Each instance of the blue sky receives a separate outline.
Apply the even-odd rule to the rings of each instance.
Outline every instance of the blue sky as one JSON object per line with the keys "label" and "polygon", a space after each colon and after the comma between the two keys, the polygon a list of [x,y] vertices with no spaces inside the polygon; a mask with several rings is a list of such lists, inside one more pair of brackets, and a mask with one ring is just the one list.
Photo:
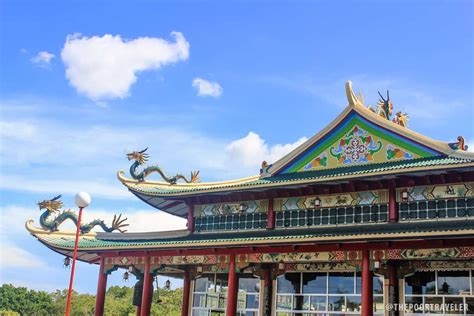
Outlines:
{"label": "blue sky", "polygon": [[[472,1],[260,1],[228,1],[224,3],[207,1],[122,2],[118,1],[2,1],[0,9],[0,121],[1,153],[0,282],[49,290],[67,287],[70,270],[62,269],[62,258],[37,242],[23,229],[26,219],[38,220],[40,214],[35,202],[62,193],[66,207],[74,208],[73,197],[75,192],[87,190],[94,199],[85,216],[109,218],[116,211],[130,217],[131,230],[160,230],[183,227],[184,223],[148,207],[128,193],[116,180],[116,171],[130,167],[124,152],[149,146],[150,162],[158,163],[171,174],[199,169],[203,181],[220,180],[256,174],[262,159],[274,161],[325,126],[345,107],[344,81],[351,80],[356,91],[363,91],[367,104],[376,104],[378,91],[389,89],[395,108],[410,113],[410,129],[449,143],[462,134],[472,145],[474,138],[473,52],[474,9]],[[95,292],[97,267],[79,263],[74,287],[81,292]],[[109,285],[122,284],[120,272],[110,278]],[[63,229],[74,228],[68,223]]]}

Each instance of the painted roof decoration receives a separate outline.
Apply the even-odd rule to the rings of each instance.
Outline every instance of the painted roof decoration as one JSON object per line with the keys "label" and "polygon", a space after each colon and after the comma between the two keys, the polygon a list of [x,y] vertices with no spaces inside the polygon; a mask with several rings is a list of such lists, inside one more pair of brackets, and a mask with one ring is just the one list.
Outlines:
{"label": "painted roof decoration", "polygon": [[130,174],[133,179],[140,181],[144,181],[146,177],[153,173],[157,173],[161,176],[163,180],[172,185],[176,184],[180,179],[187,183],[192,183],[199,182],[199,171],[192,171],[189,179],[179,173],[172,177],[167,176],[161,168],[157,166],[145,166],[141,172],[138,171],[138,168],[144,165],[149,160],[149,156],[146,152],[148,149],[148,147],[141,151],[135,151],[127,154],[128,160],[134,160],[134,161],[130,168]]}
{"label": "painted roof decoration", "polygon": [[230,181],[208,182],[184,181],[187,183],[177,183],[165,178],[165,182],[151,181],[133,174],[129,179],[122,170],[118,174],[118,179],[133,193],[146,202],[158,208],[166,208],[171,205],[170,213],[185,217],[187,213],[187,206],[166,199],[170,197],[181,197],[198,194],[228,192],[237,190],[262,189],[274,187],[306,184],[352,178],[393,174],[452,168],[474,167],[474,153],[467,152],[463,137],[458,137],[458,142],[450,143],[433,140],[409,129],[407,125],[408,117],[406,113],[398,112],[393,116],[393,105],[388,90],[385,97],[379,92],[380,98],[375,109],[364,105],[363,97],[354,93],[351,82],[346,83],[346,94],[349,104],[331,123],[304,143],[276,162],[262,162],[259,175]]}
{"label": "painted roof decoration", "polygon": [[[63,202],[60,200],[61,194],[49,200],[44,200],[37,203],[40,210],[46,210],[41,214],[39,222],[43,230],[51,232],[58,231],[58,227],[67,220],[71,220],[77,227],[78,220],[78,216],[70,210],[60,210],[63,206]],[[122,233],[127,231],[123,228],[130,225],[125,223],[127,218],[122,219],[120,214],[119,216],[115,215],[114,216],[111,226],[107,226],[103,220],[96,219],[89,223],[85,224],[81,224],[80,229],[81,234],[89,233],[94,227],[99,226],[106,232],[112,232],[116,230]],[[51,216],[58,211],[59,215],[55,217]]]}

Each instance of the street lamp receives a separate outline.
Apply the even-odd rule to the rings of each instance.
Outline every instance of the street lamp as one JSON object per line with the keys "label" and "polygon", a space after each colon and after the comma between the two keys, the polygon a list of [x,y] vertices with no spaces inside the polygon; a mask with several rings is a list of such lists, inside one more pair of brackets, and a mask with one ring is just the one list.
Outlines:
{"label": "street lamp", "polygon": [[85,192],[78,192],[75,197],[75,203],[78,208],[79,206],[79,214],[77,222],[77,227],[76,231],[74,251],[71,271],[70,282],[69,286],[67,302],[65,316],[69,316],[70,310],[70,306],[72,293],[73,283],[74,278],[75,266],[77,255],[78,242],[80,230],[82,213],[83,209],[87,207],[91,203],[91,198],[89,194]]}

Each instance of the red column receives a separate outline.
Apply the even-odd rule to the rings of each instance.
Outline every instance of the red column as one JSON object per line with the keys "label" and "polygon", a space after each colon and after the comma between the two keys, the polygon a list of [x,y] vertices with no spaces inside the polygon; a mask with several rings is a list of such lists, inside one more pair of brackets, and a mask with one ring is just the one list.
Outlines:
{"label": "red column", "polygon": [[[389,266],[389,296],[388,294],[389,299],[389,303],[393,304],[397,304],[398,302],[398,283],[397,270],[397,266],[393,264]],[[389,315],[396,315],[396,311],[393,310],[389,312]]]}
{"label": "red column", "polygon": [[194,207],[191,203],[189,206],[188,204],[188,213],[187,224],[187,228],[192,234],[194,231]]}
{"label": "red column", "polygon": [[102,316],[104,313],[104,307],[106,291],[107,281],[107,274],[105,270],[104,272],[105,258],[101,256],[100,260],[100,264],[99,275],[97,291],[96,298],[95,312],[95,316]]}
{"label": "red column", "polygon": [[141,306],[136,306],[136,316],[141,316]]}
{"label": "red column", "polygon": [[151,299],[150,301],[151,295],[151,291],[150,284],[152,284],[153,280],[153,278],[150,273],[150,257],[146,255],[145,260],[145,269],[144,273],[143,290],[142,294],[141,311],[141,316],[148,316],[150,315]]}
{"label": "red column", "polygon": [[263,305],[264,303],[263,310],[263,315],[271,315],[272,297],[272,285],[271,272],[270,268],[268,268],[264,270],[264,290],[260,292],[264,295]]}
{"label": "red column", "polygon": [[396,192],[395,188],[390,188],[389,191],[389,221],[392,222],[398,222],[399,215],[398,212],[398,208],[396,202]]}
{"label": "red column", "polygon": [[373,316],[373,276],[370,270],[370,265],[369,250],[363,250],[362,253],[362,316]]}
{"label": "red column", "polygon": [[275,218],[274,203],[274,199],[269,199],[268,212],[267,229],[274,229],[275,227]]}
{"label": "red column", "polygon": [[189,301],[190,295],[190,280],[188,271],[184,271],[183,286],[183,293],[182,310],[181,315],[184,316],[188,316]]}
{"label": "red column", "polygon": [[226,311],[226,316],[236,316],[237,308],[238,281],[237,276],[235,269],[235,254],[230,255],[230,259],[228,277],[228,293]]}

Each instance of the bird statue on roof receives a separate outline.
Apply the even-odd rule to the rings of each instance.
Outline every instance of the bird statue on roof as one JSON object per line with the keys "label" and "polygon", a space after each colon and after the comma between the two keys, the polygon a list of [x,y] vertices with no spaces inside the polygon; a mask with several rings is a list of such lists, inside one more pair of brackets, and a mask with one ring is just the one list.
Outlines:
{"label": "bird statue on roof", "polygon": [[[40,210],[46,209],[40,216],[40,224],[42,228],[51,231],[51,232],[58,231],[58,227],[65,221],[69,219],[77,226],[78,222],[78,216],[70,210],[60,210],[63,206],[63,202],[60,200],[61,194],[49,200],[44,200],[37,203]],[[123,228],[130,225],[124,223],[128,218],[121,219],[122,214],[114,216],[111,227],[107,226],[103,220],[96,219],[89,223],[80,226],[80,231],[82,234],[90,232],[95,226],[99,226],[106,232],[112,232],[116,230],[122,233],[127,232]],[[55,218],[51,218],[51,215],[57,212],[61,212]]]}
{"label": "bird statue on roof", "polygon": [[127,154],[128,160],[134,160],[134,162],[130,168],[130,174],[133,179],[140,181],[144,181],[146,177],[155,172],[159,174],[166,182],[172,185],[176,184],[181,179],[187,183],[192,183],[199,182],[199,171],[192,171],[189,179],[179,173],[172,177],[166,175],[164,171],[158,166],[146,166],[140,173],[138,170],[139,167],[144,165],[148,160],[149,156],[146,152],[148,149],[148,147],[143,150],[139,151],[134,151]]}

